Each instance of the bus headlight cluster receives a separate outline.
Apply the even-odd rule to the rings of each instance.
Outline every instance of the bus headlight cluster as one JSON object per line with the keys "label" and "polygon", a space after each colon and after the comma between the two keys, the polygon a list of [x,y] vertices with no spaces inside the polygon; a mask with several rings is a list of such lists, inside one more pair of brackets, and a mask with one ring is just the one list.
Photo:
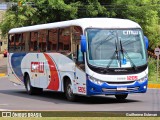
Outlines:
{"label": "bus headlight cluster", "polygon": [[88,75],[88,79],[92,82],[99,85],[102,85],[104,82],[93,77],[89,76]]}
{"label": "bus headlight cluster", "polygon": [[144,82],[148,79],[148,75],[146,75],[146,76],[138,80],[139,83],[143,83]]}

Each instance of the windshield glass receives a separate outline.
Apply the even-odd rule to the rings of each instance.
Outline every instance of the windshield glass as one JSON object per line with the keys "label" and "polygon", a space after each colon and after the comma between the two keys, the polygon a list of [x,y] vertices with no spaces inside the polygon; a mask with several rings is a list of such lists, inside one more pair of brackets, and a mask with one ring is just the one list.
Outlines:
{"label": "windshield glass", "polygon": [[[132,63],[133,64],[137,67],[137,66],[141,66],[145,64],[146,64],[146,55],[145,46],[143,38],[143,34],[141,30],[142,29],[118,29],[120,30],[112,29],[111,30],[105,29],[87,29],[86,34],[88,42],[88,59],[88,63],[94,66],[106,67],[113,68],[118,68],[122,67],[124,68],[129,67],[133,67]],[[122,53],[121,51],[122,47],[125,52],[126,53]]]}

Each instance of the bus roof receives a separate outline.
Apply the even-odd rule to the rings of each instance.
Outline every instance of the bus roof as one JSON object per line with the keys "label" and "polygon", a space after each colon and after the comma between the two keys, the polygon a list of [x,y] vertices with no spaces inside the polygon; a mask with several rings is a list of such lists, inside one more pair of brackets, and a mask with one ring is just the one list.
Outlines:
{"label": "bus roof", "polygon": [[83,19],[79,19],[64,21],[51,23],[35,25],[31,26],[22,27],[18,28],[14,28],[9,31],[9,34],[18,33],[34,31],[46,29],[59,28],[70,26],[78,26],[82,27],[83,31],[86,28],[111,28],[109,29],[116,28],[141,28],[140,25],[135,22],[132,21],[127,19],[110,18],[81,18]]}

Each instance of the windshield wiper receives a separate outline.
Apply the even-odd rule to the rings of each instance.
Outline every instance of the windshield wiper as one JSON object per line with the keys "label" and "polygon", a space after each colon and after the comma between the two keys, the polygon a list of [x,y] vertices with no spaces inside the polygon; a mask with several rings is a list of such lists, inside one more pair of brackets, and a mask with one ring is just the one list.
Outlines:
{"label": "windshield wiper", "polygon": [[[127,55],[126,56],[129,60],[132,65],[132,67],[136,70],[138,70],[137,66],[136,66],[129,56],[127,52],[124,50],[122,44],[120,39],[120,50],[122,54],[123,58],[124,61],[124,55]],[[125,53],[126,54],[124,54],[124,53]]]}
{"label": "windshield wiper", "polygon": [[113,56],[112,56],[110,61],[106,68],[108,69],[113,61],[116,55],[116,59],[118,60],[118,52],[117,41],[115,39],[115,47],[116,49],[114,53],[113,52]]}

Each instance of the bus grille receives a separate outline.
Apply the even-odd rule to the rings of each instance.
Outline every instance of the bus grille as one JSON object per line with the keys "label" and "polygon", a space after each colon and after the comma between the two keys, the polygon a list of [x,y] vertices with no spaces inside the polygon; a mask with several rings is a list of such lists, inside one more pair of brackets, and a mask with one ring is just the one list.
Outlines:
{"label": "bus grille", "polygon": [[103,93],[104,92],[125,92],[136,91],[140,88],[138,87],[133,87],[129,88],[125,89],[127,90],[121,90],[113,89],[111,88],[112,89],[102,88]]}
{"label": "bus grille", "polygon": [[131,84],[135,82],[136,81],[127,81],[123,82],[105,82],[108,84]]}

